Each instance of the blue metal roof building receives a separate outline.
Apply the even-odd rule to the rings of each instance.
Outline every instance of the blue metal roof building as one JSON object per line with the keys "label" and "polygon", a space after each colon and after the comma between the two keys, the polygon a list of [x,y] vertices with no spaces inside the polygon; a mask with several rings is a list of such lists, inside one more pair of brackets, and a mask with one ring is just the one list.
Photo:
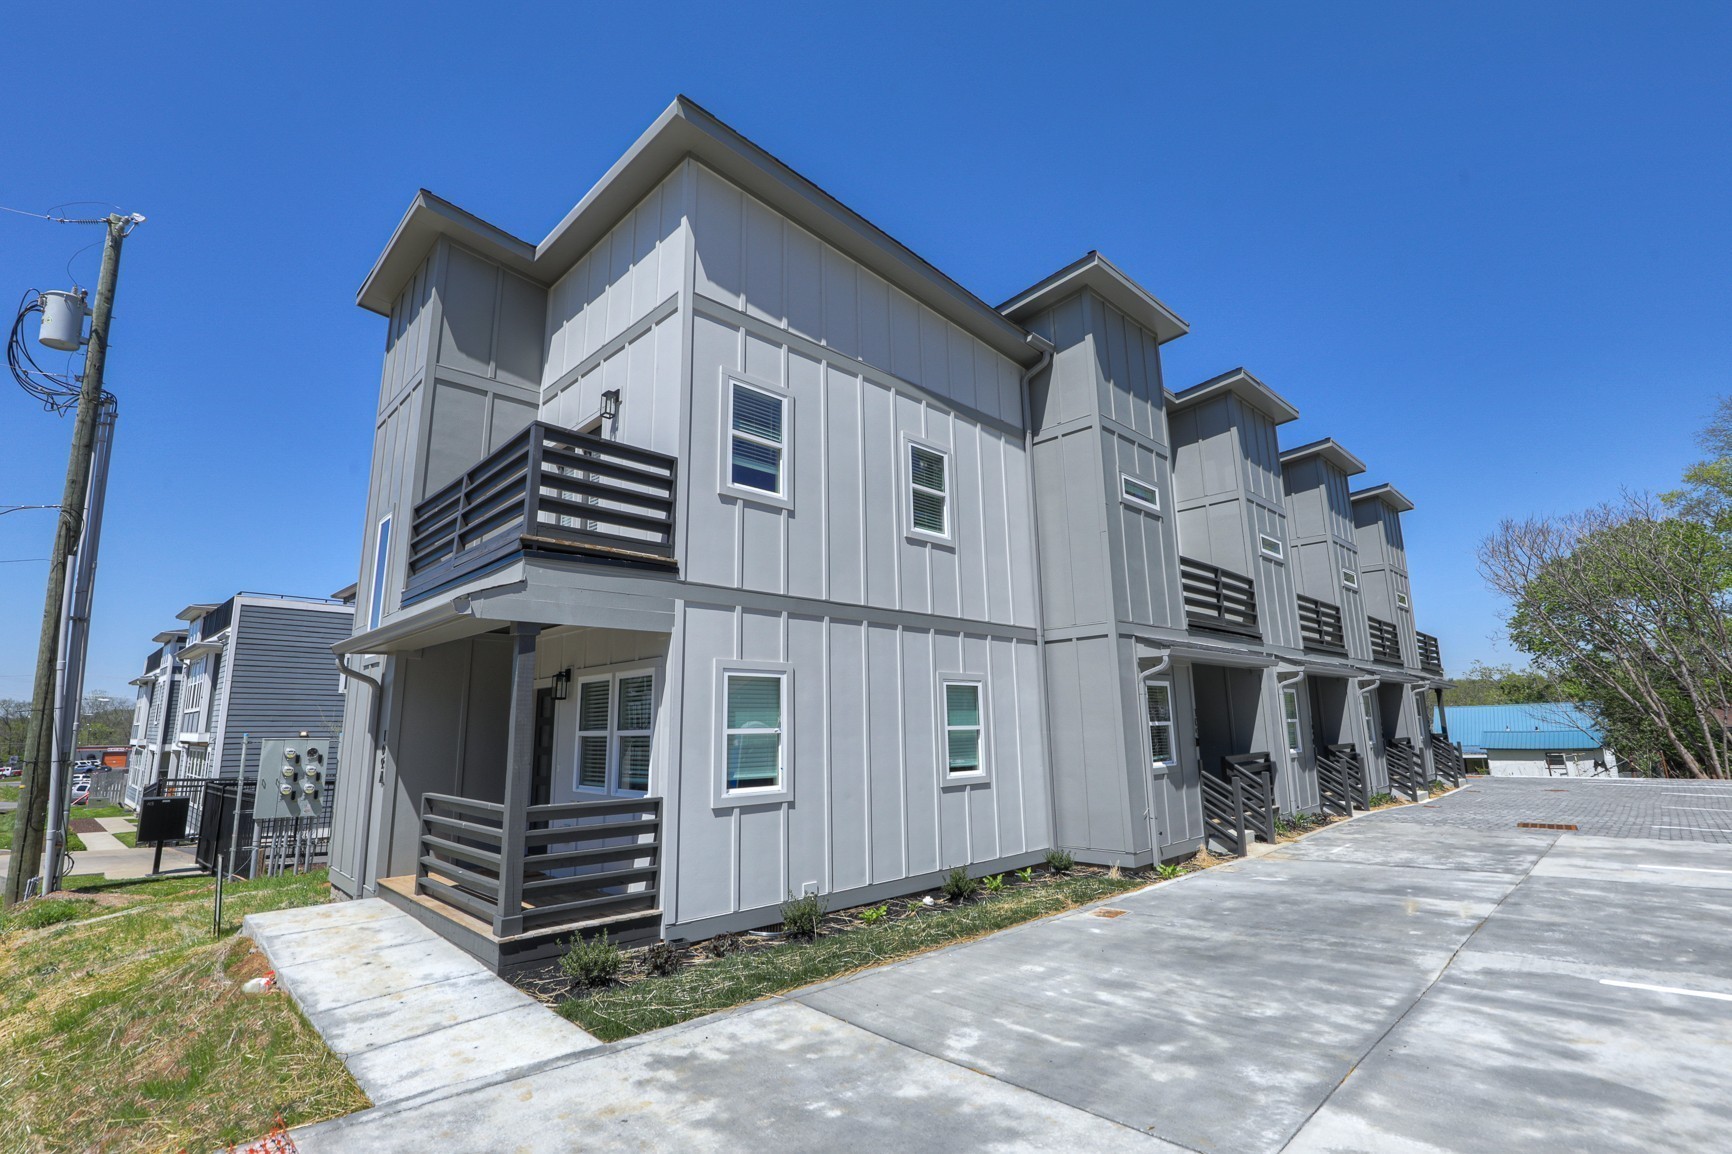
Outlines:
{"label": "blue metal roof building", "polygon": [[1516,705],[1453,706],[1446,708],[1450,739],[1461,743],[1466,753],[1473,754],[1493,749],[1554,751],[1597,750],[1603,747],[1603,738],[1585,711],[1572,703],[1540,703]]}

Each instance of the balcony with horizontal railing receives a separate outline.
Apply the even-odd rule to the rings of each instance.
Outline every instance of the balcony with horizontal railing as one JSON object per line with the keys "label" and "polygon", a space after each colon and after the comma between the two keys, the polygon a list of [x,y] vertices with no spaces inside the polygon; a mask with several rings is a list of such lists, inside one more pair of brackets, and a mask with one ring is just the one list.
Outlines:
{"label": "balcony with horizontal railing", "polygon": [[1443,671],[1439,642],[1435,636],[1422,632],[1416,633],[1419,651],[1420,667],[1425,671],[1441,675]]}
{"label": "balcony with horizontal railing", "polygon": [[419,503],[414,510],[404,603],[525,553],[561,554],[618,564],[675,569],[674,524],[677,460],[666,455],[536,421],[450,484]]}
{"label": "balcony with horizontal railing", "polygon": [[1297,597],[1300,629],[1303,648],[1308,652],[1342,656],[1348,656],[1341,610],[1339,606],[1302,594]]}
{"label": "balcony with horizontal railing", "polygon": [[1368,617],[1372,658],[1379,663],[1398,665],[1403,664],[1398,628],[1394,623],[1375,617]]}
{"label": "balcony with horizontal railing", "polygon": [[1249,577],[1199,560],[1181,556],[1179,560],[1182,591],[1188,624],[1193,628],[1226,633],[1257,639],[1261,638],[1254,581]]}

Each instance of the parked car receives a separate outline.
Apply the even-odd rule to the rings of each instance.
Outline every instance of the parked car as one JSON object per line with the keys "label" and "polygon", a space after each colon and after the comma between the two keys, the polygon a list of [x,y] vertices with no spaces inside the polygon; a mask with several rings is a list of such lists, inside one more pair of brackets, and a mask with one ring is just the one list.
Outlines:
{"label": "parked car", "polygon": [[91,790],[91,785],[88,779],[81,781],[74,781],[71,793],[71,805],[87,805]]}
{"label": "parked car", "polygon": [[103,770],[104,766],[98,761],[93,759],[84,759],[76,762],[74,767],[75,772],[84,773]]}
{"label": "parked car", "polygon": [[11,778],[21,776],[21,769],[17,766],[8,765],[0,768],[0,778]]}

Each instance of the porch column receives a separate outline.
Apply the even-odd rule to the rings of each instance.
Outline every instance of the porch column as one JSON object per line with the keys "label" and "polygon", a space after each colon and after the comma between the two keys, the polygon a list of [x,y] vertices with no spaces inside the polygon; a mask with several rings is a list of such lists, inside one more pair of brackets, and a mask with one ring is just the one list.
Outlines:
{"label": "porch column", "polygon": [[1450,744],[1449,732],[1447,722],[1447,714],[1444,703],[1444,689],[1440,687],[1434,689],[1435,694],[1440,730],[1445,745]]}
{"label": "porch column", "polygon": [[521,904],[527,818],[533,772],[533,744],[535,720],[535,685],[536,646],[541,625],[514,621],[511,627],[512,646],[512,675],[503,803],[503,823],[500,854],[500,896],[494,919],[494,935],[501,938],[522,932],[523,917]]}

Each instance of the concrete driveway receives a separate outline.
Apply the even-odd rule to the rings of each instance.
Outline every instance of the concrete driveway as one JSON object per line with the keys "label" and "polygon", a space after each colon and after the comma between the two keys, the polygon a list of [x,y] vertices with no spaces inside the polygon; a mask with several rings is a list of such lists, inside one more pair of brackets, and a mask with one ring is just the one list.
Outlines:
{"label": "concrete driveway", "polygon": [[[1732,845],[1518,829],[1545,791],[1546,822],[1605,806],[1608,790],[1662,789],[1664,783],[1488,781],[1437,802],[1362,818],[1266,855],[1113,900],[1110,910],[1084,910],[616,1045],[555,1059],[518,1077],[458,1086],[296,1132],[302,1151],[539,1150],[812,1150],[1577,1151],[1732,1149],[1732,1101],[1723,1084],[1732,1049]],[[1688,801],[1699,808],[1732,810],[1732,787],[1710,787]]]}

